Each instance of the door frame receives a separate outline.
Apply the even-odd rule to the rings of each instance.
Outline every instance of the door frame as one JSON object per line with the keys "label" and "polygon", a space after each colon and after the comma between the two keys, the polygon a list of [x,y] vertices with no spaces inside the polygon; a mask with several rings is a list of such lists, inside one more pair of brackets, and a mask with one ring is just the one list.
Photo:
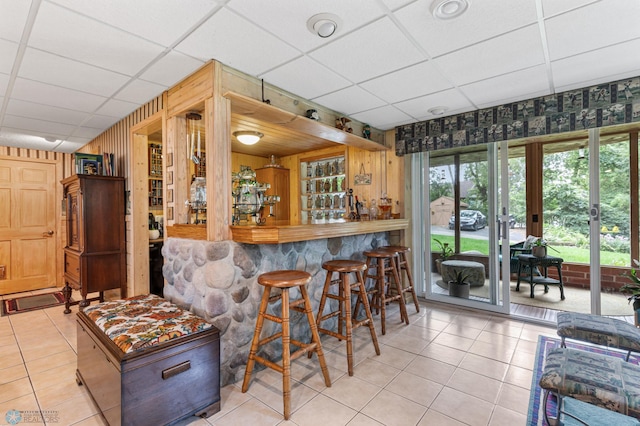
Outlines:
{"label": "door frame", "polygon": [[[156,113],[130,128],[130,142],[131,162],[130,177],[131,241],[129,245],[131,263],[129,271],[131,275],[128,296],[146,294],[150,293],[149,250],[149,243],[148,220],[149,215],[148,196],[148,169],[149,165],[148,154],[148,136],[161,128],[163,144],[166,140],[165,111],[163,110]],[[166,222],[166,203],[163,203],[163,216]],[[163,185],[163,200],[166,200],[166,185]],[[165,159],[163,156],[163,170],[166,169]]]}

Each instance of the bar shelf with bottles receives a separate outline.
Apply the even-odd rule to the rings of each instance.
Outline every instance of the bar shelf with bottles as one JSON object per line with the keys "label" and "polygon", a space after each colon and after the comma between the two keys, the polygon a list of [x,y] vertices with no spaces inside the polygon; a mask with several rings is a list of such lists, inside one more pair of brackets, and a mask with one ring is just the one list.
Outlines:
{"label": "bar shelf with bottles", "polygon": [[300,217],[302,223],[324,223],[341,222],[345,220],[348,207],[346,193],[347,184],[346,180],[345,155],[340,155],[309,161],[301,161],[300,165],[301,185],[301,213]]}

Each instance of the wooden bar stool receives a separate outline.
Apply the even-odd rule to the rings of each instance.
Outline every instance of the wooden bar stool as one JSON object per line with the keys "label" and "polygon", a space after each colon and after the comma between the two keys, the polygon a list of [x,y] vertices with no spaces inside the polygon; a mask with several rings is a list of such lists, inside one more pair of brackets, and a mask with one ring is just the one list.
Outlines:
{"label": "wooden bar stool", "polygon": [[[398,257],[397,260],[398,274],[400,278],[403,293],[411,293],[416,310],[416,312],[419,312],[419,304],[415,290],[411,269],[408,263],[407,257],[407,253],[411,251],[409,247],[397,245],[391,245],[385,246],[383,248],[395,251]],[[407,279],[407,283],[405,287],[404,283],[404,277],[401,271],[404,271]]]}
{"label": "wooden bar stool", "polygon": [[[325,262],[322,266],[327,272],[318,312],[316,318],[318,330],[320,332],[346,341],[348,368],[349,377],[353,375],[353,354],[352,331],[363,325],[368,325],[376,354],[381,355],[371,313],[366,290],[364,285],[363,272],[366,268],[366,263],[353,260],[332,260]],[[362,303],[365,313],[365,318],[361,320],[356,319],[351,307],[352,293],[357,295],[358,301]],[[338,323],[337,332],[321,327],[322,321],[338,316]],[[327,299],[338,300],[338,306],[336,310],[323,315],[324,310]],[[330,293],[331,287],[337,285],[337,294]],[[350,282],[350,274],[355,274],[355,281]],[[333,279],[334,272],[338,274],[338,279]]]}
{"label": "wooden bar stool", "polygon": [[[386,332],[386,305],[393,301],[399,302],[401,320],[409,325],[409,320],[404,301],[402,292],[396,259],[397,255],[395,251],[383,248],[362,253],[367,257],[366,265],[368,270],[365,277],[373,280],[374,284],[369,291],[372,295],[370,306],[374,308],[381,313],[381,327],[383,336]],[[395,294],[391,294],[392,287],[395,291]],[[375,270],[375,275],[371,272]],[[358,305],[356,304],[356,312]]]}
{"label": "wooden bar stool", "polygon": [[[254,334],[248,359],[242,389],[244,394],[248,389],[250,378],[255,361],[283,374],[284,419],[288,420],[290,416],[290,396],[291,390],[290,383],[291,369],[290,362],[307,353],[317,352],[319,361],[326,386],[330,387],[331,383],[313,313],[306,286],[311,280],[310,274],[304,271],[290,270],[280,270],[263,274],[258,277],[258,283],[265,287],[260,306]],[[305,313],[311,330],[311,343],[306,344],[290,337],[290,330],[289,315],[290,309]],[[258,347],[278,339],[282,338],[282,365],[278,364],[257,355]],[[265,319],[282,324],[281,331],[260,340],[263,323]],[[282,299],[282,313],[280,317],[266,313],[268,304]],[[290,302],[289,289],[293,287],[298,287],[302,297]],[[271,288],[281,289],[281,293],[271,297]],[[291,345],[301,348],[293,353],[289,352]]]}

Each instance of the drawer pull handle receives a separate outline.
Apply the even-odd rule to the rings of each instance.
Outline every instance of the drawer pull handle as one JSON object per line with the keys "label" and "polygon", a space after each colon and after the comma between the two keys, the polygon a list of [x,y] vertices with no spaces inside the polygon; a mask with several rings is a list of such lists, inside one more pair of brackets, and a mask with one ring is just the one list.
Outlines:
{"label": "drawer pull handle", "polygon": [[182,363],[166,369],[162,371],[162,379],[165,380],[177,375],[190,369],[190,361],[186,361]]}

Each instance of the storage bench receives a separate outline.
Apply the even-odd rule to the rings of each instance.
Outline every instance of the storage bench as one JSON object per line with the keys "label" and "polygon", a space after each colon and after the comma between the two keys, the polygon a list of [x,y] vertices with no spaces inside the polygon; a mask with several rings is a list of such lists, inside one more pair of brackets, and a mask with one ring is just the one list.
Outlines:
{"label": "storage bench", "polygon": [[155,295],[149,295],[102,303],[88,307],[77,313],[77,382],[86,386],[107,422],[111,425],[155,425],[168,424],[192,415],[207,417],[220,410],[220,351],[219,332],[214,326],[193,314]]}

